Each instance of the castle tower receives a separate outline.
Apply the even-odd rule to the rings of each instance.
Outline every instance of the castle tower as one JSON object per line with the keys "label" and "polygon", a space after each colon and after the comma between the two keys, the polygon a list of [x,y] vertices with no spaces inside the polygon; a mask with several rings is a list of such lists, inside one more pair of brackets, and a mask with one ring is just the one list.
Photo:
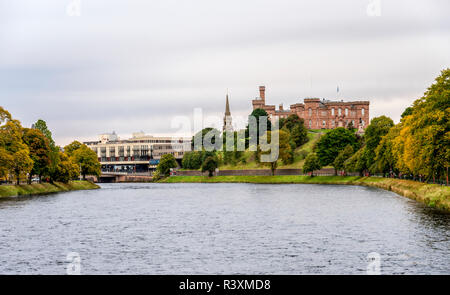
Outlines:
{"label": "castle tower", "polygon": [[223,131],[226,132],[233,132],[232,121],[231,113],[230,111],[228,93],[226,96],[226,103],[224,119]]}

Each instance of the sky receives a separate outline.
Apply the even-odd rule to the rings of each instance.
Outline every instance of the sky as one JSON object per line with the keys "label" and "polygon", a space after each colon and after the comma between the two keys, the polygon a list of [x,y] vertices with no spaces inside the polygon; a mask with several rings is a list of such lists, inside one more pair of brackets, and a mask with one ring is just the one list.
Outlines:
{"label": "sky", "polygon": [[156,135],[167,135],[176,132],[171,123],[176,116],[193,116],[194,108],[201,108],[204,115],[222,117],[225,107],[225,96],[228,90],[232,116],[245,118],[252,111],[251,100],[258,96],[258,85],[266,85],[266,103],[277,105],[283,102],[285,109],[309,96],[335,100],[370,100],[370,118],[386,114],[397,123],[403,110],[423,94],[443,69],[450,66],[450,0],[424,0],[346,0],[342,1],[230,0],[154,0],[150,1],[118,0],[0,0],[0,104],[27,127],[40,118],[46,121],[57,144],[64,145],[74,140],[96,140],[98,134],[115,131],[123,139],[138,131]]}

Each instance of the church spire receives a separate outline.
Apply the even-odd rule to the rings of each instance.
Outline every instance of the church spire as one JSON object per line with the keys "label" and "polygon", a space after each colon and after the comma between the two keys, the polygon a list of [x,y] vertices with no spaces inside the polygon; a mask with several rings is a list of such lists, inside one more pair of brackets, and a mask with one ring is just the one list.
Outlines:
{"label": "church spire", "polygon": [[233,131],[231,114],[230,109],[229,102],[228,91],[227,89],[226,100],[226,105],[225,109],[224,120],[223,131],[226,132]]}
{"label": "church spire", "polygon": [[230,108],[229,105],[229,101],[228,94],[227,92],[226,99],[226,105],[225,112],[225,116],[231,116]]}

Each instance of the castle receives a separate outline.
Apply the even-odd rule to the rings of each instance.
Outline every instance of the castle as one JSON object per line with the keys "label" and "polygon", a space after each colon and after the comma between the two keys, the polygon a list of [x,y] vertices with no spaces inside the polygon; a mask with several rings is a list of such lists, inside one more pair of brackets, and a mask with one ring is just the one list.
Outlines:
{"label": "castle", "polygon": [[271,120],[276,120],[282,118],[287,118],[290,114],[295,114],[304,119],[305,125],[308,129],[333,129],[339,127],[347,127],[350,123],[360,131],[366,128],[369,123],[369,101],[333,101],[316,98],[305,98],[303,103],[297,103],[290,106],[290,109],[284,109],[282,104],[279,105],[279,109],[277,111],[275,105],[267,105],[265,99],[265,86],[259,86],[259,95],[256,99],[252,100],[253,110],[259,108],[264,109],[268,114]]}

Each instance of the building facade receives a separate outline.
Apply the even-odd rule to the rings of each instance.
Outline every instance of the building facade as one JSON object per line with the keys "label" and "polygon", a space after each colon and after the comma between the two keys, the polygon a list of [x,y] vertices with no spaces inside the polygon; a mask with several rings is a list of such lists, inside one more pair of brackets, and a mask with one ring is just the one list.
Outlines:
{"label": "building facade", "polygon": [[157,137],[145,134],[141,132],[133,134],[132,138],[124,140],[120,140],[114,132],[109,134],[101,134],[98,141],[83,142],[95,152],[96,152],[102,167],[102,171],[119,172],[147,172],[155,169],[161,157],[166,154],[172,154],[180,162],[185,152],[190,150],[191,142],[190,138],[175,139],[171,137]]}
{"label": "building facade", "polygon": [[351,123],[354,127],[361,131],[365,129],[369,123],[369,101],[333,101],[316,98],[305,98],[303,103],[298,103],[291,105],[289,109],[284,109],[282,103],[277,110],[275,105],[267,105],[265,98],[265,86],[259,86],[259,95],[256,99],[252,100],[253,109],[259,108],[264,109],[272,120],[276,120],[282,118],[287,118],[290,114],[295,114],[304,119],[305,125],[308,129],[333,129],[339,127],[346,127]]}

